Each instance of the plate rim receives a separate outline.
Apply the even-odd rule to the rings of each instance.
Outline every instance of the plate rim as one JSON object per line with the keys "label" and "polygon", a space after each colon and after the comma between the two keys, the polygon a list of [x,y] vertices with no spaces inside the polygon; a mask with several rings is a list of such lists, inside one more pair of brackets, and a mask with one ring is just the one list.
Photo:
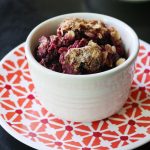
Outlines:
{"label": "plate rim", "polygon": [[[2,117],[0,114],[0,124],[3,129],[14,138],[24,144],[32,148],[42,150],[42,149],[47,150],[49,150],[49,147],[47,147],[36,142],[34,142],[25,137],[17,132],[11,127],[10,127]],[[116,148],[113,150],[122,150],[123,147],[125,149],[123,150],[127,150],[134,149],[147,143],[150,142],[150,134],[148,135],[142,139],[141,139],[138,141],[128,145],[120,147],[121,148]],[[8,53],[0,60],[0,65],[3,64],[3,63],[9,56],[10,55],[17,49],[20,47],[23,47],[25,44],[25,42],[24,42],[20,44],[14,48]],[[149,44],[146,42],[140,39],[139,38],[140,43],[144,44],[150,47],[150,44]],[[53,149],[52,147],[51,149]]]}
{"label": "plate rim", "polygon": [[[14,138],[24,144],[30,147],[36,149],[40,149],[38,148],[46,150],[48,148],[45,146],[41,146],[40,144],[32,141],[27,138],[25,138],[25,137],[21,135],[17,132],[11,127],[7,124],[5,120],[1,117],[1,114],[0,117],[0,124],[3,129]],[[0,61],[0,65],[2,65],[7,58],[11,55],[12,55],[13,52],[21,47],[23,47],[25,44],[25,42],[24,42],[20,44],[11,50],[10,51],[10,52],[5,55]],[[36,143],[36,145],[34,144]]]}

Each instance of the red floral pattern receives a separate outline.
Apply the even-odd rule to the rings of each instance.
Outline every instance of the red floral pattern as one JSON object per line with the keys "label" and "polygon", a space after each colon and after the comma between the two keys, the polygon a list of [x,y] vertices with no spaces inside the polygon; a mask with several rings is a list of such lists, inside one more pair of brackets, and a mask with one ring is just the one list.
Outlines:
{"label": "red floral pattern", "polygon": [[137,142],[146,137],[150,135],[150,50],[147,44],[141,42],[140,50],[137,61],[136,61],[134,78],[129,98],[123,108],[118,113],[114,115],[109,118],[99,121],[89,123],[85,123],[73,122],[62,120],[57,118],[52,114],[47,111],[41,104],[38,99],[34,90],[34,86],[32,82],[28,68],[28,66],[24,51],[24,46],[22,45],[10,53],[1,64],[0,77],[0,114],[2,119],[14,130],[19,134],[28,139],[34,143],[38,143],[43,146],[56,149],[85,150],[95,149],[106,150],[118,148]]}

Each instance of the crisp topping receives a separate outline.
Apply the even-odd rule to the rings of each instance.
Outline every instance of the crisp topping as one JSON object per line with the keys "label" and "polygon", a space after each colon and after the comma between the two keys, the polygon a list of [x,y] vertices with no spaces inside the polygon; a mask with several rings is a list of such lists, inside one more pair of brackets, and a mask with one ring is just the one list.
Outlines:
{"label": "crisp topping", "polygon": [[104,24],[102,20],[91,20],[79,18],[68,18],[63,21],[59,24],[56,34],[57,35],[43,36],[39,39],[39,44],[35,52],[35,58],[39,63],[47,68],[58,72],[70,74],[88,74],[101,72],[115,67],[121,64],[126,60],[126,56],[125,51],[119,32],[113,27],[108,26]]}

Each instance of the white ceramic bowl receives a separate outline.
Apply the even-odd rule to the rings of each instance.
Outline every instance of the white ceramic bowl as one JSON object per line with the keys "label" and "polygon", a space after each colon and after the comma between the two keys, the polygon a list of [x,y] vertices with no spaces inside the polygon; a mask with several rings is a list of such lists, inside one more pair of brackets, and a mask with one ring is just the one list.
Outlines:
{"label": "white ceramic bowl", "polygon": [[[107,16],[99,14],[89,13],[74,13],[72,14],[67,14],[55,17],[47,20],[36,27],[32,30],[28,37],[26,41],[26,55],[29,65],[31,75],[38,95],[41,102],[46,106],[49,111],[59,117],[67,120],[76,121],[83,121],[81,122],[93,121],[103,119],[110,116],[118,111],[124,104],[128,97],[129,92],[133,76],[134,67],[134,63],[137,56],[139,47],[139,43],[138,38],[135,32],[126,24],[119,20],[112,17]],[[61,21],[69,17],[76,17],[88,19],[99,19],[103,20],[106,24],[115,27],[119,31],[127,53],[129,58],[121,65],[105,72],[87,75],[70,75],[56,72],[48,69],[44,67],[37,62],[33,56],[33,52],[38,43],[39,37],[43,35],[49,35],[56,32],[56,29]]]}

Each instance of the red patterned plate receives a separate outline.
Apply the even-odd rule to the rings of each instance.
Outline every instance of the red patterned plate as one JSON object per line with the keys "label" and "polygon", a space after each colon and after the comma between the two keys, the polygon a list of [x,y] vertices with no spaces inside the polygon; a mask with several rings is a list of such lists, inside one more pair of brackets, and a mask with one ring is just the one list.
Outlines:
{"label": "red patterned plate", "polygon": [[86,123],[72,122],[67,121],[56,118],[53,114],[49,113],[41,104],[38,99],[34,90],[34,86],[31,79],[24,51],[24,44],[22,44],[13,50],[1,61],[0,68],[0,123],[3,128],[14,137],[20,141],[34,148],[39,149],[58,149],[63,150],[67,149],[74,150],[94,150],[125,149],[131,149],[139,146],[149,141],[150,139],[150,45],[149,45],[142,41],[140,41],[140,50],[136,64],[136,71],[134,76],[134,80],[132,85],[130,95],[126,103],[122,109],[118,113],[107,119],[99,121]]}

